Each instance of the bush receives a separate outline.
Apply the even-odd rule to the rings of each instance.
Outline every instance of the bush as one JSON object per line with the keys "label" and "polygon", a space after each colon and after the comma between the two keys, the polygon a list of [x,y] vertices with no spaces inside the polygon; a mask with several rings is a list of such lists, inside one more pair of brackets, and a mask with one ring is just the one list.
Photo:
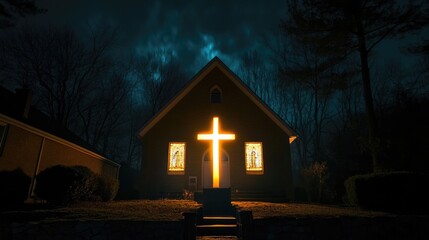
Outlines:
{"label": "bush", "polygon": [[365,175],[358,175],[351,177],[345,181],[345,185],[349,202],[351,204],[356,205],[362,208],[372,210],[377,210],[400,213],[411,212],[418,213],[423,212],[427,212],[429,208],[429,191],[427,187],[429,183],[429,175],[418,174],[409,172],[389,172],[387,173],[376,173]]}
{"label": "bush", "polygon": [[95,189],[96,185],[95,174],[89,169],[82,166],[68,167],[61,165],[57,165],[46,169],[39,173],[36,179],[36,186],[34,191],[37,197],[45,200],[49,203],[56,205],[62,205],[72,203],[81,200],[86,200],[90,198]]}
{"label": "bush", "polygon": [[97,181],[97,188],[93,195],[95,195],[99,196],[101,200],[106,202],[114,199],[118,191],[119,187],[119,181],[116,179],[109,177],[98,176]]}
{"label": "bush", "polygon": [[31,181],[31,178],[23,172],[24,171],[20,168],[10,171],[0,171],[0,198],[2,203],[9,204],[16,204],[24,202],[27,198]]}
{"label": "bush", "polygon": [[83,166],[72,166],[74,167],[70,167],[75,170],[78,174],[78,178],[75,186],[76,186],[73,190],[73,196],[76,196],[76,200],[91,200],[93,193],[97,190],[98,178],[96,174],[88,168]]}
{"label": "bush", "polygon": [[303,178],[304,187],[307,193],[308,200],[311,202],[321,202],[327,200],[326,196],[328,191],[326,183],[329,173],[328,167],[326,162],[316,162],[305,168],[303,168],[301,173]]}

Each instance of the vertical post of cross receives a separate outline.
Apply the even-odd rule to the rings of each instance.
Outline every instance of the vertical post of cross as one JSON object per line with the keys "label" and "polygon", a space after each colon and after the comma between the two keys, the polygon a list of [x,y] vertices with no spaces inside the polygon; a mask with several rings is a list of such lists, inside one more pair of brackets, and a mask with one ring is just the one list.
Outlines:
{"label": "vertical post of cross", "polygon": [[217,117],[213,117],[213,120],[212,133],[208,134],[198,134],[197,137],[198,140],[211,140],[212,142],[212,151],[213,173],[213,188],[219,188],[220,184],[219,177],[219,153],[221,148],[220,145],[220,141],[223,140],[235,140],[235,134],[226,133],[224,134],[220,133],[219,118]]}

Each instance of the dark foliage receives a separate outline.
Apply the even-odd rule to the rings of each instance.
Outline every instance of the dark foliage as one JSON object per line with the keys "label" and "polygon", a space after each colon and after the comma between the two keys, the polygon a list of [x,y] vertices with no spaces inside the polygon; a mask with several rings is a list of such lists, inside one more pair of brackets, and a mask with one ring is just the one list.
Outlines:
{"label": "dark foliage", "polygon": [[0,29],[3,28],[11,27],[15,25],[17,20],[28,15],[33,15],[45,12],[45,9],[41,9],[36,6],[35,0],[0,0]]}
{"label": "dark foliage", "polygon": [[82,166],[72,166],[74,167],[70,167],[77,172],[77,176],[78,176],[75,187],[73,190],[72,195],[75,196],[76,200],[91,200],[91,197],[96,190],[97,190],[98,178],[95,173],[86,167]]}
{"label": "dark foliage", "polygon": [[298,202],[308,202],[308,197],[309,199],[306,189],[303,187],[295,187],[294,190],[295,201]]}
{"label": "dark foliage", "polygon": [[384,40],[391,38],[400,37],[420,30],[429,25],[429,19],[428,15],[429,5],[426,1],[407,1],[407,5],[400,1],[370,0],[366,1],[354,0],[350,1],[324,0],[300,1],[288,0],[288,19],[281,24],[285,32],[304,44],[313,48],[317,54],[338,60],[347,59],[354,51],[359,54],[362,89],[368,128],[367,148],[371,154],[372,158],[374,171],[382,171],[384,167],[380,159],[380,143],[381,137],[378,132],[376,114],[374,107],[371,85],[371,75],[369,63],[371,51]]}
{"label": "dark foliage", "polygon": [[35,189],[35,193],[38,198],[46,200],[48,203],[56,205],[62,205],[72,203],[81,200],[89,200],[96,187],[96,178],[94,173],[87,168],[82,166],[68,167],[60,165],[54,166],[44,170],[38,175]]}
{"label": "dark foliage", "polygon": [[346,180],[345,185],[347,191],[349,203],[365,209],[376,210],[399,213],[417,213],[428,212],[429,208],[429,191],[427,187],[429,183],[429,176],[427,175],[408,172],[391,172],[387,173],[376,173],[365,175],[356,175]]}
{"label": "dark foliage", "polygon": [[408,96],[406,92],[399,92],[396,98],[396,102],[380,120],[383,139],[381,143],[382,151],[381,159],[386,169],[396,171],[408,171],[424,173],[429,173],[429,153],[427,149],[429,142],[428,136],[429,132],[429,99],[417,98]]}
{"label": "dark foliage", "polygon": [[0,201],[5,204],[9,205],[10,204],[16,204],[24,202],[27,198],[30,185],[32,179],[27,175],[19,168],[11,171],[0,171]]}
{"label": "dark foliage", "polygon": [[119,177],[120,185],[117,195],[116,199],[128,200],[135,199],[139,199],[140,195],[138,188],[136,185],[139,173],[138,171],[127,164],[128,163],[122,162],[121,165]]}
{"label": "dark foliage", "polygon": [[110,201],[111,201],[115,198],[119,188],[119,181],[116,179],[108,177],[104,177],[100,176],[97,179],[97,187],[95,193],[94,191],[94,195],[99,196],[101,200],[105,202]]}

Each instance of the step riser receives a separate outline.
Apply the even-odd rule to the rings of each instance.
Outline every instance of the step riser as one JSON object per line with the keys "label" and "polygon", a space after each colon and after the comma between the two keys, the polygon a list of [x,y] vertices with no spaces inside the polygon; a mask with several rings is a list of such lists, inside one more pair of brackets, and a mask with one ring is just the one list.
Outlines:
{"label": "step riser", "polygon": [[237,224],[237,221],[235,220],[230,220],[228,219],[224,220],[204,219],[200,221],[199,220],[198,225],[208,225],[225,224],[223,225],[228,224]]}
{"label": "step riser", "polygon": [[235,217],[227,216],[221,216],[211,217],[205,216],[197,221],[198,223],[198,225],[211,225],[220,224],[235,225],[237,224],[237,220]]}
{"label": "step riser", "polygon": [[226,228],[220,227],[197,227],[197,231],[196,232],[197,236],[237,236],[238,231],[238,227],[233,227],[235,228],[230,227]]}

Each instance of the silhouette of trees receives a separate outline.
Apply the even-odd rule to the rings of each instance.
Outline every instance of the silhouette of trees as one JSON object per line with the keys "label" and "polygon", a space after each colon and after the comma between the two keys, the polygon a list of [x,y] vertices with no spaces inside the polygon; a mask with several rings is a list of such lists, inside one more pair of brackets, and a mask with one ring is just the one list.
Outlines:
{"label": "silhouette of trees", "polygon": [[117,158],[121,155],[118,144],[121,140],[118,136],[119,130],[126,119],[122,111],[127,103],[127,98],[131,86],[126,82],[127,68],[112,59],[108,54],[115,37],[115,32],[99,27],[97,31],[90,31],[87,39],[83,39],[77,36],[75,32],[69,28],[42,28],[34,27],[19,30],[3,39],[5,46],[4,55],[7,60],[5,67],[0,70],[3,81],[13,82],[19,86],[27,86],[33,90],[33,104],[50,118],[53,124],[60,128],[69,129],[82,138],[86,142],[111,158]]}
{"label": "silhouette of trees", "polygon": [[384,168],[379,160],[380,143],[375,115],[368,60],[373,49],[383,40],[403,35],[420,29],[429,23],[428,9],[429,5],[426,1],[408,1],[404,3],[400,1],[373,0],[367,1],[355,0],[351,1],[331,0],[299,1],[291,0],[287,2],[289,16],[281,25],[288,33],[298,38],[300,42],[314,46],[314,52],[333,59],[342,59],[355,55],[351,54],[357,51],[359,59],[364,101],[369,131],[368,146],[372,156],[374,172]]}
{"label": "silhouette of trees", "polygon": [[31,87],[35,93],[36,102],[39,108],[50,116],[52,120],[66,128],[70,128],[72,121],[76,120],[77,116],[77,107],[93,94],[93,89],[97,88],[99,80],[103,73],[107,71],[111,65],[107,57],[107,51],[113,40],[113,34],[105,35],[93,33],[90,37],[89,45],[82,42],[71,29],[67,28],[58,29],[50,28],[44,29],[25,29],[17,33],[8,43],[10,47],[8,57],[10,64],[9,68],[5,72],[5,76],[10,80],[14,80],[21,85],[26,85]]}
{"label": "silhouette of trees", "polygon": [[153,116],[156,113],[172,98],[188,79],[186,74],[182,69],[178,61],[174,56],[172,52],[161,49],[151,51],[142,56],[134,58],[133,75],[136,81],[136,86],[139,90],[138,97],[147,110],[149,117]]}
{"label": "silhouette of trees", "polygon": [[0,29],[14,26],[16,22],[19,18],[24,17],[28,15],[33,15],[42,13],[46,10],[41,9],[36,6],[35,0],[0,0]]}

